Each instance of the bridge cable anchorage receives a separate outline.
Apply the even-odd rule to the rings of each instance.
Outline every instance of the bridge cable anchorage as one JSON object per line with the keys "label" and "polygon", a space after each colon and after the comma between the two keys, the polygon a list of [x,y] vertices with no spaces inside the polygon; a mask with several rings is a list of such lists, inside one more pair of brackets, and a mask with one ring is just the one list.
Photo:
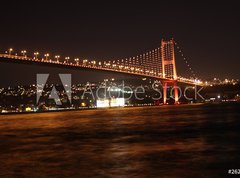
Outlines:
{"label": "bridge cable anchorage", "polygon": [[197,78],[196,75],[195,71],[193,70],[189,62],[188,61],[188,60],[185,56],[178,44],[174,41],[174,43],[177,48],[177,50],[180,54],[185,63],[188,68],[189,72],[190,70],[191,75],[190,78],[192,76],[195,80]]}

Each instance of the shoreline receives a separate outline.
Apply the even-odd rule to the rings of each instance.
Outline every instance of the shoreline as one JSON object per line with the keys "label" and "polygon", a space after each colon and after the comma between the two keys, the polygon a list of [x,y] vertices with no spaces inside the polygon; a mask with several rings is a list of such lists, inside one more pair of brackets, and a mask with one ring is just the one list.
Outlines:
{"label": "shoreline", "polygon": [[[170,107],[176,106],[176,107],[180,106],[193,105],[208,105],[221,104],[225,104],[223,103],[194,103],[190,104],[185,104],[173,105],[175,104],[169,105],[156,105],[138,106],[130,106],[118,107],[100,108],[94,107],[96,108],[88,108],[70,109],[62,109],[56,110],[38,111],[20,112],[14,112],[0,113],[0,116],[9,115],[14,115],[31,114],[39,114],[46,113],[63,112],[79,111],[94,110],[102,110],[117,109],[121,109],[126,108],[124,109],[137,108],[142,108],[147,107],[145,108],[154,107]],[[229,102],[227,103],[231,103],[233,102]]]}

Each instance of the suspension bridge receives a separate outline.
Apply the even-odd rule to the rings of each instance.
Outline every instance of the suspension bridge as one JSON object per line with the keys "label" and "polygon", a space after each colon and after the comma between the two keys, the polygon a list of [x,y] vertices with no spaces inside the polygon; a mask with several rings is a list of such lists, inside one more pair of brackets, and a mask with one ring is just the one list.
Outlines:
{"label": "suspension bridge", "polygon": [[[92,60],[76,58],[70,61],[70,57],[66,57],[61,60],[60,55],[56,55],[51,58],[49,53],[45,54],[41,59],[38,52],[34,52],[34,56],[32,57],[27,56],[27,50],[22,50],[20,55],[16,54],[12,54],[13,50],[12,48],[0,55],[0,62],[7,62],[35,64],[48,65],[61,67],[68,68],[87,69],[120,73],[128,74],[138,76],[146,77],[150,77],[162,81],[163,85],[163,103],[166,104],[167,96],[167,86],[172,85],[174,88],[174,93],[175,103],[177,104],[179,99],[178,92],[177,83],[181,83],[200,86],[204,84],[199,80],[197,79],[195,74],[186,58],[184,56],[177,43],[173,39],[169,40],[162,40],[160,47],[154,49],[142,54],[133,57],[103,61]],[[186,78],[179,76],[177,72],[175,52],[179,51],[181,55],[188,68],[191,73],[191,78]]]}

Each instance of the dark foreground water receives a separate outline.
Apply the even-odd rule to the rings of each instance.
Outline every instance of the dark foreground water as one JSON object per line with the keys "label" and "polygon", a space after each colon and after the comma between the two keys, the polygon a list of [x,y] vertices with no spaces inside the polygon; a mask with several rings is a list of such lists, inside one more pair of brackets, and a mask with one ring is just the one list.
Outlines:
{"label": "dark foreground water", "polygon": [[168,106],[137,108],[122,108],[98,110],[90,110],[70,112],[65,112],[0,116],[0,177],[86,177],[200,177],[226,177],[229,169],[236,168],[240,168],[240,105],[233,104],[219,105],[194,105]]}

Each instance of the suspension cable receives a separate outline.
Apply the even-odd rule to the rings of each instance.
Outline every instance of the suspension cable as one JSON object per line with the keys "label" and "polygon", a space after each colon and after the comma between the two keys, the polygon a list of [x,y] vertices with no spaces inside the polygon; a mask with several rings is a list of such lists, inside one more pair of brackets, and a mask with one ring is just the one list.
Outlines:
{"label": "suspension cable", "polygon": [[188,68],[189,72],[190,70],[191,75],[195,80],[196,78],[196,74],[192,67],[191,66],[188,59],[187,60],[187,56],[186,58],[185,56],[178,44],[175,42],[174,41],[175,46],[176,44],[177,50],[180,54]]}

